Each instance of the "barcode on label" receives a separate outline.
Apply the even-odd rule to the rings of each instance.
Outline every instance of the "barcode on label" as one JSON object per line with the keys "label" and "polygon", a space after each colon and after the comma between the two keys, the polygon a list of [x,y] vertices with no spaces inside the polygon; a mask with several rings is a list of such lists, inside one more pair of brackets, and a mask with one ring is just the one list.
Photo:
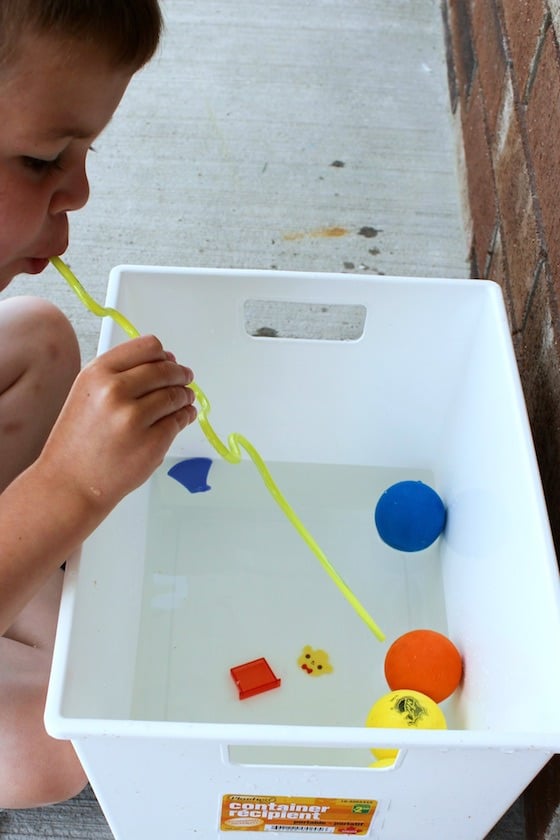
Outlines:
{"label": "barcode on label", "polygon": [[272,825],[266,824],[264,831],[278,831],[301,832],[328,833],[333,833],[335,828],[328,826],[300,826]]}

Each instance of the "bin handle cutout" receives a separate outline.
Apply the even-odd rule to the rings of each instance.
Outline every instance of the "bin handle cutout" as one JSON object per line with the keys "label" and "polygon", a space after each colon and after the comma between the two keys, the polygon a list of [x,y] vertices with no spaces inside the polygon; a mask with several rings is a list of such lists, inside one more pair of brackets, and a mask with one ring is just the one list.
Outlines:
{"label": "bin handle cutout", "polygon": [[361,339],[364,333],[367,310],[363,304],[324,303],[300,301],[249,299],[244,302],[244,312],[245,330],[252,338],[276,338],[312,341],[331,341],[352,343]]}
{"label": "bin handle cutout", "polygon": [[[208,441],[223,458],[230,463],[238,463],[242,460],[241,448],[245,449],[260,474],[264,484],[280,508],[314,554],[332,580],[359,616],[380,641],[385,641],[385,635],[332,565],[320,547],[304,526],[275,483],[263,459],[253,445],[241,434],[234,432],[229,435],[227,447],[220,439],[208,419],[211,408],[208,398],[199,386],[193,382],[189,386],[194,392],[200,407],[198,415],[199,424]],[[111,317],[130,338],[140,337],[140,333],[132,323],[120,312],[114,308],[101,306],[89,295],[66,263],[56,255],[49,260],[73,290],[84,305],[94,314],[100,317]]]}

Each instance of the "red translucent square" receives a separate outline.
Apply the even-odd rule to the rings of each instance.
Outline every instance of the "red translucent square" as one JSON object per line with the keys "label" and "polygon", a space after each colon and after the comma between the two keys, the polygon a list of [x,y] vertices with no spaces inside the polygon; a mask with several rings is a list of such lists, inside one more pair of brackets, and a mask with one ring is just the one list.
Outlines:
{"label": "red translucent square", "polygon": [[230,672],[238,688],[239,694],[239,699],[244,699],[270,690],[279,687],[281,683],[281,679],[276,677],[265,658],[263,657],[231,668]]}

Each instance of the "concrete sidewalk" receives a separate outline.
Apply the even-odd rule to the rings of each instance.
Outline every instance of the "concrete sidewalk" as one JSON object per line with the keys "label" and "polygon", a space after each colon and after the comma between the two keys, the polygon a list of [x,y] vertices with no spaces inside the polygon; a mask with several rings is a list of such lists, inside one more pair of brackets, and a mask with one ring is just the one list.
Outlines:
{"label": "concrete sidewalk", "polygon": [[[457,163],[456,142],[449,109],[440,0],[314,0],[272,0],[264,6],[256,0],[164,0],[168,31],[160,56],[135,79],[118,113],[90,157],[92,196],[88,207],[74,218],[68,260],[90,293],[103,301],[109,268],[120,263],[288,269],[456,277],[469,276]],[[10,839],[50,837],[59,840],[108,840],[112,837],[90,789],[71,802],[37,811],[0,813],[0,836]],[[85,361],[94,355],[100,323],[78,302],[53,269],[48,269],[42,278],[19,278],[9,292],[39,292],[61,305],[77,327]],[[490,836],[495,840],[524,837],[519,804]]]}

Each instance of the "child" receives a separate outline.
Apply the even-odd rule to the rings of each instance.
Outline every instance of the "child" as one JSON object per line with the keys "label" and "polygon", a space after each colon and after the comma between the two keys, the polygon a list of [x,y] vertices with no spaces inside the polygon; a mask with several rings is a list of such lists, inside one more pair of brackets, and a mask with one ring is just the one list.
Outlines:
{"label": "child", "polygon": [[[124,496],[147,479],[162,460],[174,436],[195,419],[191,370],[178,364],[153,335],[125,342],[81,369],[75,332],[60,311],[46,301],[22,296],[0,302],[0,808],[32,807],[69,798],[81,790],[87,781],[70,743],[50,739],[43,727],[43,711],[61,587],[61,565]],[[40,274],[50,257],[67,249],[68,212],[82,207],[89,198],[85,164],[90,145],[109,122],[134,73],[150,59],[158,44],[162,21],[157,0],[0,0],[0,289],[6,288],[16,273]]]}

